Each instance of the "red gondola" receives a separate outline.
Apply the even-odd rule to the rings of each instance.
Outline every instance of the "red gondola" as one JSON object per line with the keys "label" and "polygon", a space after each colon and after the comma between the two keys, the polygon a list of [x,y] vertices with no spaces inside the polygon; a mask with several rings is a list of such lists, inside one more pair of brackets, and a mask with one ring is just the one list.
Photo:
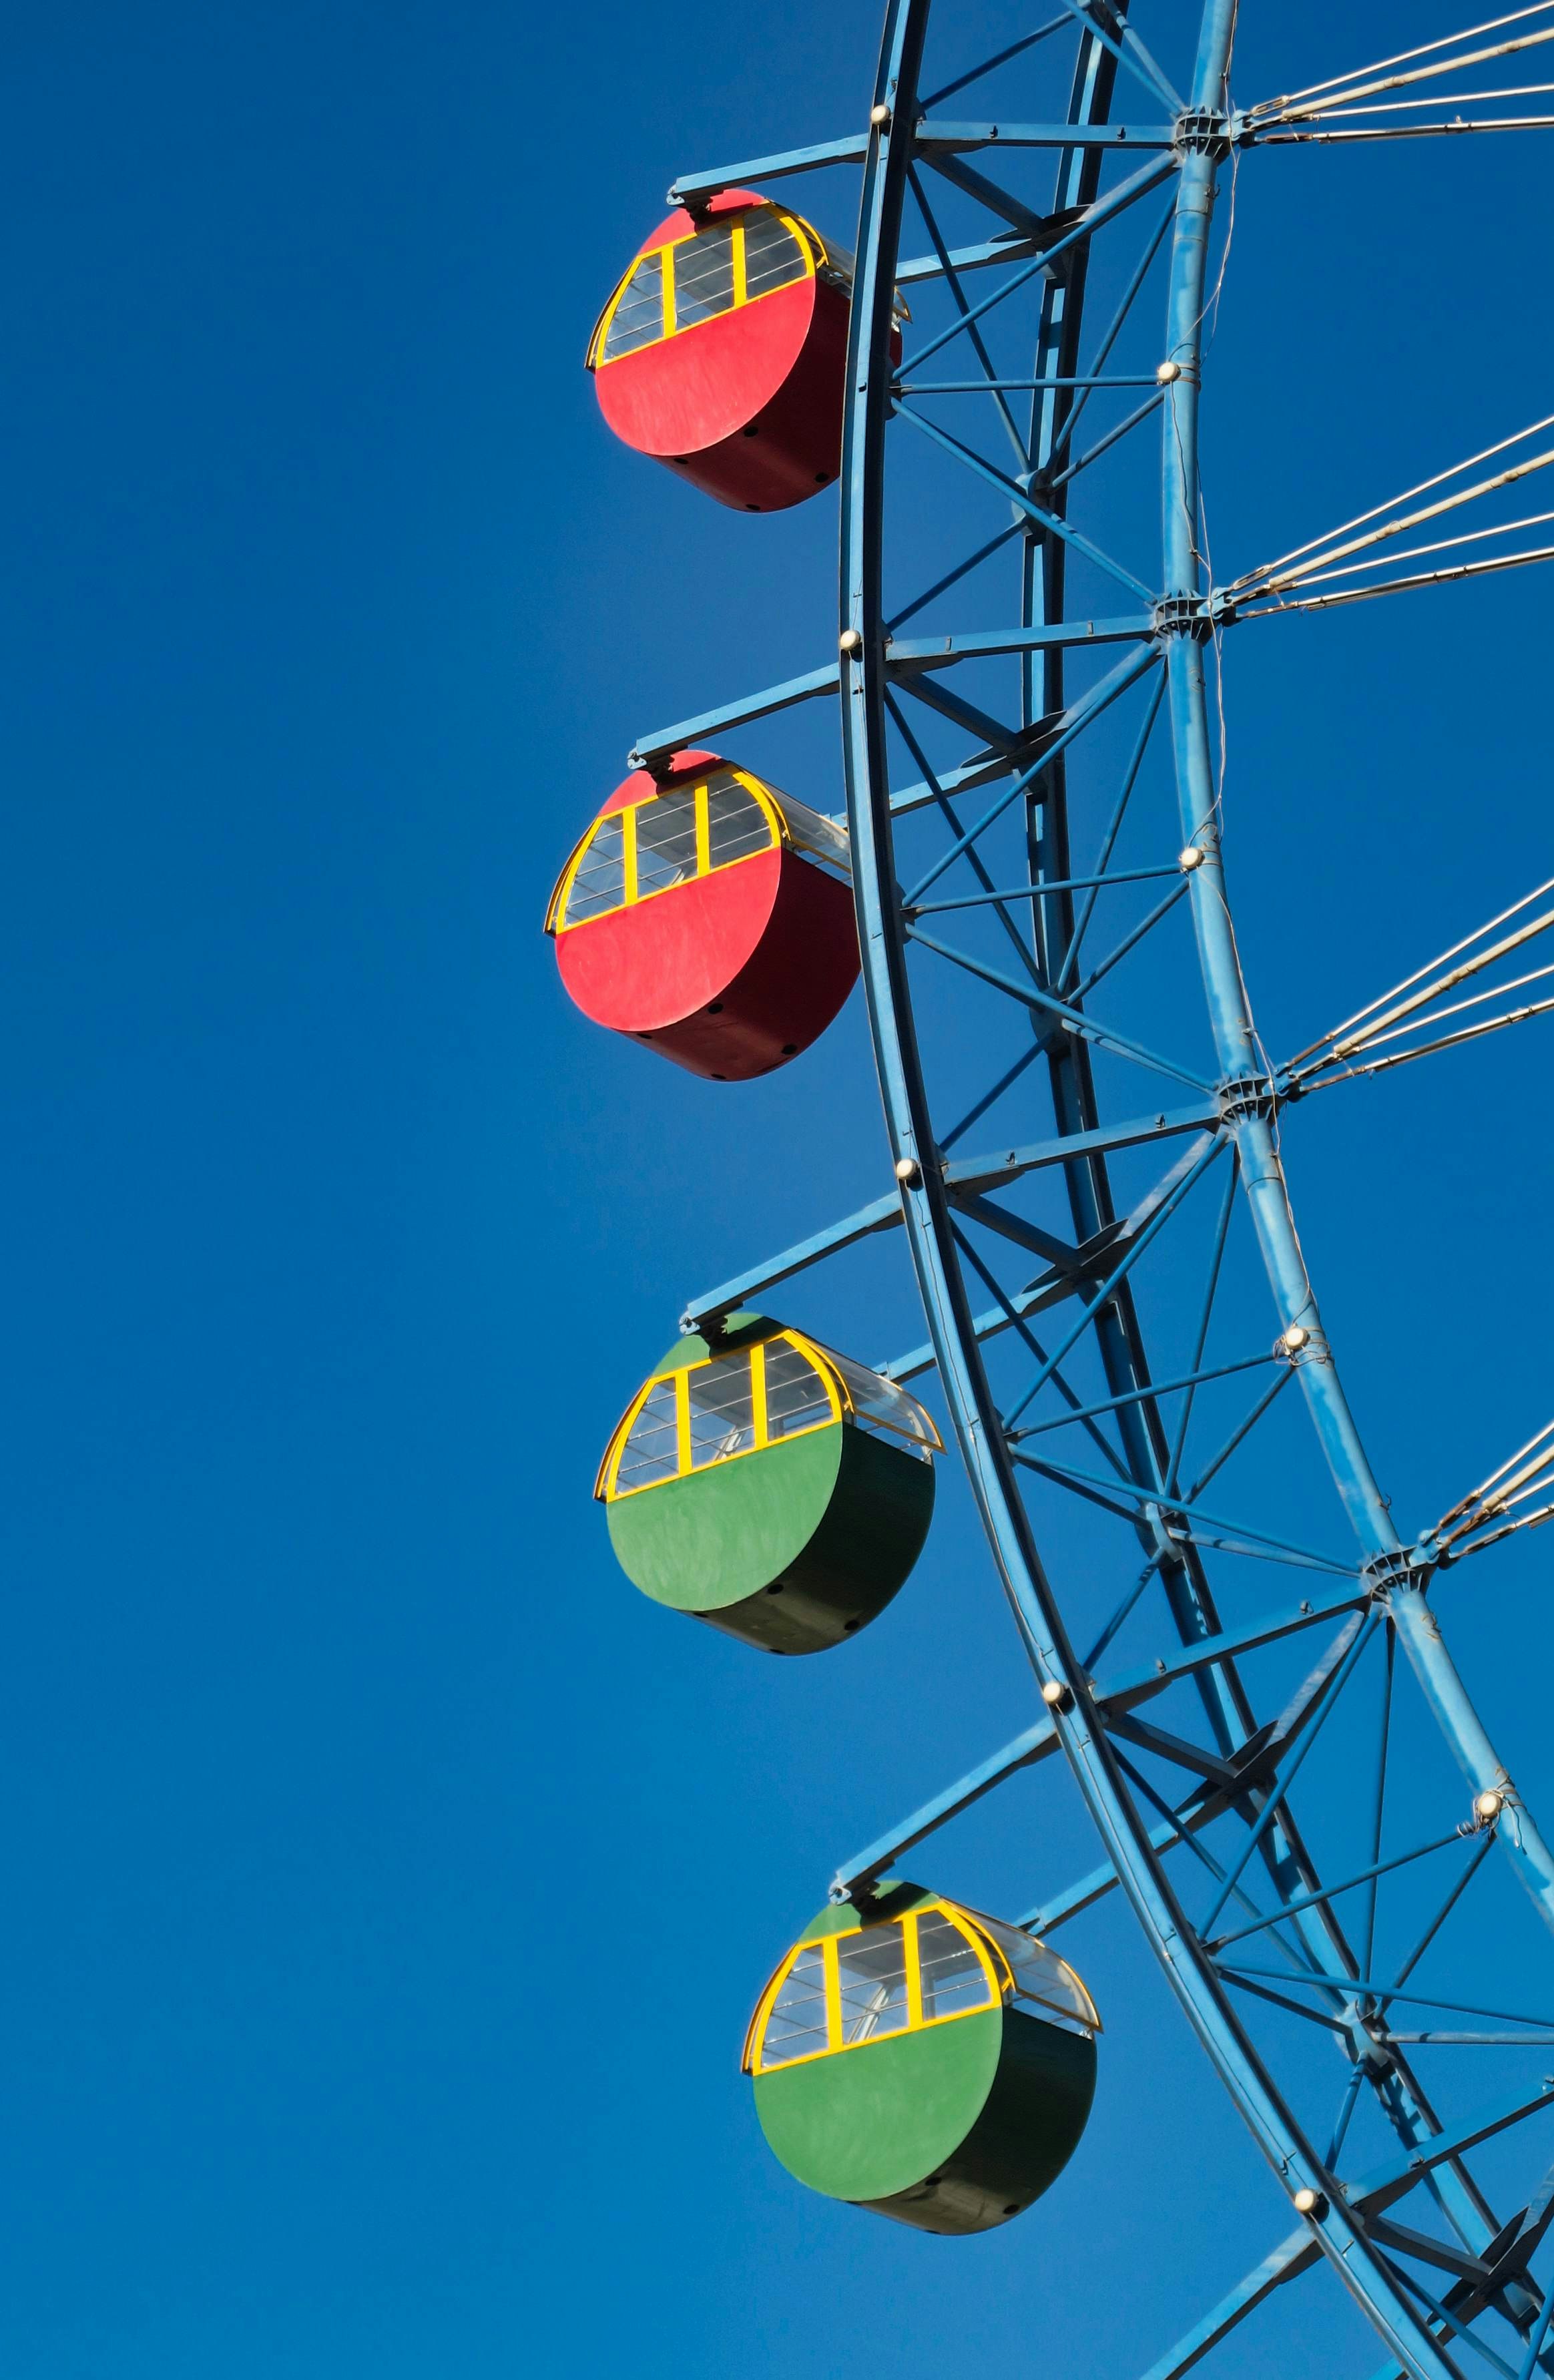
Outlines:
{"label": "red gondola", "polygon": [[611,298],[593,334],[587,358],[606,420],[619,437],[733,508],[762,512],[791,507],[835,480],[839,471],[852,260],[796,216],[751,191],[731,188],[712,197],[699,218],[680,208],[653,231]]}
{"label": "red gondola", "polygon": [[693,1073],[718,1081],[749,1079],[778,1068],[814,1041],[840,1010],[860,969],[844,828],[711,753],[682,752],[658,776],[637,771],[613,793],[564,868],[546,916],[564,984],[577,1005],[595,1022],[646,1043]]}

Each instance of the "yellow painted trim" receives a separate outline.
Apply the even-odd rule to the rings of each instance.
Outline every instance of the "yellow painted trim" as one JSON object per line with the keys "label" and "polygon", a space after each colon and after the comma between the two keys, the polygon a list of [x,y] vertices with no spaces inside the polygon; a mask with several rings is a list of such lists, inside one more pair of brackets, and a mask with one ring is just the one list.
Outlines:
{"label": "yellow painted trim", "polygon": [[691,1470],[691,1454],[687,1367],[675,1374],[677,1476],[686,1477]]}
{"label": "yellow painted trim", "polygon": [[[903,1927],[907,1992],[907,2024],[903,2028],[854,2044],[843,2042],[838,1946],[842,1940],[865,1930],[860,1922],[822,1937],[806,1937],[791,1948],[759,1998],[746,2034],[741,2070],[756,2074],[881,2046],[913,2032],[933,2029],[1002,2008],[1009,1998],[991,1959],[996,1949],[958,1905],[937,1897],[919,1903],[898,1919],[885,1921]],[[922,2015],[920,1951],[917,1940],[917,1922],[923,1915],[943,1914],[976,1951],[992,1997],[980,2005],[929,2018]],[[760,2055],[765,2025],[782,1986],[802,1952],[820,1949],[826,1978],[828,2047],[781,2060],[772,2070],[765,2068]]]}
{"label": "yellow painted trim", "polygon": [[[790,1329],[777,1335],[786,1339],[806,1355],[819,1374],[827,1390],[832,1419],[840,1422],[852,1414],[854,1407],[844,1383],[823,1349],[803,1333]],[[806,1433],[796,1432],[790,1435],[801,1435]]]}
{"label": "yellow painted trim", "polygon": [[842,2044],[843,2024],[837,1937],[833,1936],[824,1938],[823,1965],[828,2042],[827,2052],[812,2054],[834,2054]]}
{"label": "yellow painted trim", "polygon": [[[704,225],[695,225],[677,239],[654,249],[638,251],[597,322],[587,354],[587,369],[599,370],[613,318],[638,265],[651,255],[661,259],[662,311],[664,327],[659,340],[644,344],[660,344],[725,318],[726,314],[778,292],[766,290],[751,299],[745,285],[744,223],[756,209],[747,209],[733,224],[735,276],[734,304],[718,315],[708,316],[681,329],[675,322],[674,296],[674,251],[696,237]],[[803,278],[813,279],[827,252],[821,237],[803,219],[764,200],[764,204],[795,237],[804,266]],[[645,350],[634,347],[632,355]]]}
{"label": "yellow painted trim", "polygon": [[977,1952],[985,1975],[998,1999],[1005,1999],[1014,1996],[1015,1987],[1014,1975],[998,1946],[956,1909],[948,1907],[945,1913]]}
{"label": "yellow painted trim", "polygon": [[765,1449],[769,1444],[765,1364],[767,1342],[759,1342],[748,1350],[752,1408],[752,1422],[755,1449]]}
{"label": "yellow painted trim", "polygon": [[631,1402],[609,1439],[596,1475],[593,1495],[597,1500],[614,1500],[615,1484],[620,1462],[631,1427],[661,1376],[655,1376],[643,1384]]}
{"label": "yellow painted trim", "polygon": [[[623,821],[623,899],[610,909],[602,909],[577,923],[587,926],[618,911],[684,889],[684,884],[662,886],[644,893],[637,888],[637,814],[661,795],[657,792],[597,818],[574,852],[552,896],[544,929],[555,934],[576,929],[565,917],[565,901],[575,876],[596,834],[613,818]],[[760,849],[712,866],[710,854],[710,822],[707,811],[710,780],[696,785],[697,859],[696,881],[765,856]],[[773,839],[770,848],[788,845],[792,839],[780,806],[760,782],[741,770],[731,769],[728,773],[756,800]]]}
{"label": "yellow painted trim", "polygon": [[906,2031],[922,2028],[924,2022],[922,2000],[920,1951],[917,1935],[918,1909],[907,1912],[902,1922],[904,1930],[906,2000]]}
{"label": "yellow painted trim", "polygon": [[633,804],[625,807],[620,813],[623,822],[623,906],[634,905],[637,899],[637,811],[640,805]]}
{"label": "yellow painted trim", "polygon": [[[837,1382],[827,1361],[800,1332],[784,1329],[730,1354],[707,1357],[695,1364],[654,1375],[642,1388],[617,1433],[625,1430],[654,1386],[669,1378],[675,1380],[679,1438],[677,1478],[692,1475],[689,1443],[689,1376],[716,1363],[731,1361],[737,1354],[749,1354],[755,1424],[755,1443],[697,1467],[701,1473],[768,1450],[772,1443],[785,1443],[840,1423],[844,1419]],[[827,1420],[807,1425],[803,1429],[786,1431],[778,1442],[766,1438],[764,1350],[780,1341],[794,1344],[812,1362],[826,1389],[830,1409]],[[604,1501],[651,1492],[671,1483],[664,1479],[621,1491],[616,1485],[619,1462],[604,1485]],[[754,1355],[761,1353],[760,1379],[758,1392]]]}

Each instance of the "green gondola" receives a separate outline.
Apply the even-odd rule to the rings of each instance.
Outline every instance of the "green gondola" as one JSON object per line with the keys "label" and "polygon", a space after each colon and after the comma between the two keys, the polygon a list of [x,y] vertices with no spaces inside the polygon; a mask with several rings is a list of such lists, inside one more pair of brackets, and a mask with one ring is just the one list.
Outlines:
{"label": "green gondola", "polygon": [[776,1970],[759,2001],[747,2038],[743,2068],[753,2076],[757,2111],[767,2141],[783,2166],[811,2189],[932,2233],[959,2236],[997,2227],[1031,2204],[1061,2173],[1083,2134],[1094,2094],[1099,2017],[1084,1984],[1062,1959],[1018,1929],[905,1883],[882,1885],[866,1907],[832,1904],[820,1913]]}
{"label": "green gondola", "polygon": [[743,1312],[729,1317],[717,1337],[689,1334],[670,1350],[619,1423],[601,1466],[594,1493],[606,1506],[613,1547],[625,1572],[646,1595],[776,1654],[809,1653],[837,1644],[876,1617],[900,1588],[920,1552],[931,1519],[938,1433],[926,1411],[894,1383],[769,1318]]}

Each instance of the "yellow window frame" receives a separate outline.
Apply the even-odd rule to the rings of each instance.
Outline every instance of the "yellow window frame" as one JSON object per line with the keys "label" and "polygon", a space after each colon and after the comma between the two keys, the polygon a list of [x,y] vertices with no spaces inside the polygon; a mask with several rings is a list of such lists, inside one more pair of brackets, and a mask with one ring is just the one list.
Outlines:
{"label": "yellow window frame", "polygon": [[[807,1937],[793,1946],[777,1968],[758,2002],[746,2032],[741,2056],[741,2070],[754,2075],[880,2046],[909,2033],[933,2029],[986,2012],[988,2006],[1005,2004],[1014,1995],[1014,1978],[997,1948],[960,1906],[938,1898],[920,1901],[900,1918],[886,1922],[903,1927],[907,2002],[906,2026],[861,2043],[843,2042],[838,1945],[865,1928],[859,1924],[819,1937]],[[942,1914],[973,1948],[991,1994],[990,2002],[929,2018],[923,2017],[917,1924],[920,1917]],[[766,2026],[783,1986],[802,1953],[819,1949],[822,1952],[828,2039],[825,2048],[778,2060],[771,2070],[763,2065],[760,2053]]]}
{"label": "yellow window frame", "polygon": [[[682,889],[684,884],[661,887],[643,894],[637,889],[637,814],[666,791],[686,791],[683,781],[596,817],[570,855],[552,892],[545,918],[545,930],[554,935],[577,929],[565,915],[573,883],[598,832],[613,819],[623,821],[623,899],[609,909],[599,910],[577,924],[589,925],[603,917]],[[710,856],[709,813],[710,777],[695,783],[696,867],[693,881],[765,856],[759,850],[713,865]],[[764,783],[746,771],[728,767],[727,772],[756,800],[772,833],[773,846],[787,846],[792,839],[780,806]]]}
{"label": "yellow window frame", "polygon": [[[593,1492],[596,1500],[610,1502],[646,1493],[673,1483],[663,1478],[624,1489],[618,1488],[618,1472],[634,1424],[653,1390],[668,1379],[675,1382],[678,1479],[710,1470],[842,1422],[852,1408],[845,1388],[822,1349],[798,1330],[783,1329],[746,1347],[651,1376],[637,1391],[612,1436],[597,1472]],[[735,1354],[749,1356],[752,1396],[753,1445],[709,1463],[692,1465],[689,1430],[689,1382],[691,1374],[729,1360]],[[829,1408],[828,1417],[785,1432],[775,1441],[769,1437],[764,1362],[768,1347],[784,1343],[793,1344],[811,1365],[825,1386]]]}
{"label": "yellow window frame", "polygon": [[[632,355],[646,351],[646,346],[685,334],[675,322],[674,292],[674,250],[688,244],[707,225],[693,225],[690,230],[661,247],[638,251],[619,281],[598,321],[587,349],[586,365],[589,370],[599,370],[613,320],[639,265],[650,256],[661,257],[661,291],[663,329],[659,339],[629,351]],[[803,278],[811,279],[827,259],[825,242],[810,225],[768,200],[761,202],[796,239],[804,263]],[[745,225],[758,210],[753,207],[743,210],[733,221],[734,297],[732,306],[722,313],[685,326],[688,332],[760,300],[748,297],[746,280]],[[764,291],[759,296],[775,295],[776,291]]]}

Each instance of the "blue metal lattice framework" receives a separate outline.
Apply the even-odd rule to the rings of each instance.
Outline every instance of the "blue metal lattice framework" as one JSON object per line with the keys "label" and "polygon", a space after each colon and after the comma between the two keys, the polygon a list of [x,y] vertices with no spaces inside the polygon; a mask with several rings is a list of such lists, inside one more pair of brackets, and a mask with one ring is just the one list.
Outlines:
{"label": "blue metal lattice framework", "polygon": [[[840,164],[862,168],[843,479],[838,654],[807,674],[639,740],[646,762],[814,698],[839,697],[865,989],[896,1187],[850,1217],[689,1303],[696,1327],[869,1237],[904,1228],[929,1336],[884,1369],[936,1376],[1043,1707],[1028,1730],[841,1867],[835,1895],[862,1891],[907,1849],[1015,1774],[1062,1752],[1101,1841],[1101,1864],[1024,1921],[1049,1931],[1119,1888],[1292,2208],[1291,2232],[1147,2377],[1176,2380],[1279,2289],[1326,2259],[1385,2342],[1385,2371],[1444,2380],[1468,2360],[1511,2374],[1554,2370],[1550,2303],[1530,2266],[1554,2217],[1554,2172],[1536,2117],[1554,2098],[1542,2076],[1487,2107],[1438,2108],[1414,2072],[1414,2046],[1547,2046],[1554,2022],[1428,1996],[1416,1971],[1449,1928],[1466,1925],[1493,1851],[1554,1928],[1554,1858],[1475,1711],[1444,1642],[1430,1590],[1453,1562],[1553,1512],[1554,1425],[1411,1545],[1400,1539],[1355,1427],[1295,1233],[1279,1148],[1281,1116],[1307,1093],[1543,1013],[1541,998],[1455,1020],[1550,973],[1507,974],[1554,917],[1546,885],[1283,1066],[1268,1062],[1245,994],[1224,877],[1211,663],[1234,624],[1549,558],[1503,540],[1548,516],[1462,530],[1453,518],[1554,461],[1524,433],[1223,588],[1210,579],[1198,479],[1198,412],[1220,180],[1251,147],[1545,126],[1485,91],[1499,114],[1427,124],[1428,88],[1554,38],[1547,4],[1244,112],[1229,98],[1235,0],[1207,0],[1184,99],[1113,0],[1076,0],[936,91],[923,91],[930,0],[890,0],[867,132],[681,179],[670,195],[694,208],[719,188]],[[1226,1519],[1212,1482],[1297,1386],[1354,1542],[1337,1555],[1294,1542],[1280,1515]],[[1351,1731],[1358,1677],[1377,1681],[1380,1712],[1357,1850],[1334,1871],[1302,1833],[1290,1789],[1332,1718]],[[1135,573],[1073,518],[1073,495],[1102,456],[1133,454],[1159,428],[1159,565]],[[1038,1545],[1040,1496],[1075,1498],[1143,1556],[1143,1572],[1103,1610],[1048,1575]],[[897,441],[957,473],[952,566],[894,607]],[[1411,1680],[1466,1780],[1399,1845],[1386,1835],[1402,1684]],[[1065,50],[1068,112],[1038,122],[941,117],[944,102]],[[1112,1002],[1138,960],[1201,985],[1196,1026],[1157,1050]],[[1381,1879],[1427,1860],[1451,1871],[1411,1955],[1382,1972],[1376,1921]],[[1322,2138],[1269,2024],[1275,2013],[1329,2037],[1348,2063],[1336,2121]],[[943,1056],[942,1007],[975,996],[1014,1025],[1014,1055],[967,1107],[967,1059]],[[1201,1278],[1184,1354],[1151,1371],[1148,1282],[1165,1247]],[[1319,1653],[1271,1719],[1258,1718],[1254,1658],[1317,1633]],[[1232,1227],[1250,1231],[1272,1293],[1272,1346],[1228,1288]],[[1512,2131],[1530,2160],[1516,2207],[1496,2212],[1471,2153]],[[953,1153],[983,1114],[1024,1111],[1044,1078],[1042,1134],[969,1158]],[[1018,622],[971,631],[951,608],[1017,558]],[[1138,866],[1120,864],[1130,804],[1163,747],[1176,806],[1147,816]],[[1354,2172],[1343,2161],[1356,2104],[1367,2091],[1393,2143],[1388,2156]],[[1070,787],[1080,757],[1109,737],[1123,764],[1093,820]],[[1303,1598],[1254,1611],[1243,1584],[1251,1562],[1302,1572]],[[1163,287],[1164,343],[1133,370],[1108,366]],[[1087,288],[1106,243],[1114,308],[1103,336],[1082,347]],[[1186,1461],[1195,1416],[1251,1389],[1211,1455]],[[1141,905],[1102,960],[1086,958],[1099,912],[1121,893]],[[1170,1649],[1098,1676],[1111,1645],[1148,1621]],[[915,291],[911,352],[892,362],[902,288]],[[1092,402],[1122,410],[1082,453],[1076,432]],[[1417,2010],[1475,2020],[1477,2031],[1399,2022]],[[993,430],[997,461],[962,426],[956,405]],[[1062,1430],[1085,1433],[1087,1463],[1050,1451]],[[1056,163],[1050,199],[1014,185]],[[922,220],[928,250],[903,257],[908,218]],[[1208,1353],[1229,1319],[1241,1334],[1230,1355]],[[1070,844],[1082,826],[1097,856],[1076,866]],[[1427,566],[1378,581],[1390,555]],[[997,364],[1014,325],[1026,360]],[[974,218],[956,245],[948,207]]]}

